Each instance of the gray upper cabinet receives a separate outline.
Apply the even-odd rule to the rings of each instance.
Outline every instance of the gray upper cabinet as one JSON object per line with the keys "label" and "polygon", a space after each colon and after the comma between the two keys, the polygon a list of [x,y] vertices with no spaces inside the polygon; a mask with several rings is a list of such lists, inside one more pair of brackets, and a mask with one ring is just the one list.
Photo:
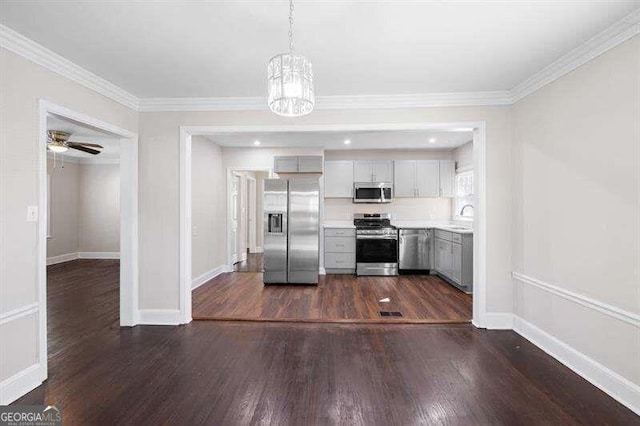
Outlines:
{"label": "gray upper cabinet", "polygon": [[274,158],[274,173],[322,173],[323,160],[322,156],[278,156]]}
{"label": "gray upper cabinet", "polygon": [[439,162],[436,160],[426,160],[416,161],[411,160],[407,161],[396,161],[394,169],[394,197],[439,197]]}
{"label": "gray upper cabinet", "polygon": [[386,182],[393,183],[393,169],[394,171],[393,161],[354,161],[354,182]]}
{"label": "gray upper cabinet", "polygon": [[455,197],[455,161],[449,160],[444,160],[439,162],[440,170],[439,174],[440,186],[440,197]]}
{"label": "gray upper cabinet", "polygon": [[416,195],[419,197],[439,197],[439,192],[440,179],[439,176],[439,161],[431,160],[427,160],[423,161],[416,161]]}
{"label": "gray upper cabinet", "polygon": [[353,161],[326,161],[324,165],[324,197],[345,198],[351,198],[353,195],[354,169],[354,165]]}
{"label": "gray upper cabinet", "polygon": [[415,176],[416,176],[415,165],[415,161],[395,161],[394,170],[394,197],[415,197],[416,193]]}

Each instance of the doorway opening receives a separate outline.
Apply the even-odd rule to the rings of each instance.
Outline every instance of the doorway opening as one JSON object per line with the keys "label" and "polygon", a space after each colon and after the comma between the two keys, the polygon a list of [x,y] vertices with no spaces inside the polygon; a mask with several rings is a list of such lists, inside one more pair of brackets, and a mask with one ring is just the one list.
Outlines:
{"label": "doorway opening", "polygon": [[128,131],[57,105],[40,101],[39,176],[41,189],[38,207],[40,214],[38,235],[39,245],[38,259],[39,275],[38,305],[42,313],[39,317],[39,365],[42,380],[47,378],[49,361],[62,351],[69,350],[79,340],[108,328],[138,324],[137,292],[137,136]]}
{"label": "doorway opening", "polygon": [[[484,319],[486,308],[486,274],[485,270],[486,254],[486,219],[484,210],[486,189],[485,148],[485,124],[481,122],[467,122],[463,123],[405,124],[357,125],[305,125],[283,126],[209,126],[181,127],[181,157],[184,161],[185,153],[190,153],[192,136],[201,135],[212,138],[223,138],[230,139],[236,136],[236,146],[246,143],[248,147],[253,139],[260,135],[264,135],[263,148],[266,148],[264,140],[289,138],[297,142],[289,146],[286,154],[278,155],[315,155],[308,151],[295,153],[296,149],[307,148],[320,145],[320,155],[325,155],[325,162],[328,158],[327,154],[332,148],[326,147],[326,141],[336,139],[335,144],[344,145],[341,137],[336,137],[335,133],[356,132],[370,133],[399,132],[403,134],[402,140],[407,139],[407,135],[424,131],[443,132],[448,133],[463,132],[471,136],[463,142],[474,141],[469,147],[474,156],[472,160],[474,172],[473,194],[469,195],[474,201],[473,205],[474,217],[472,221],[473,227],[473,241],[470,250],[473,254],[473,301],[469,300],[465,317],[468,322],[470,316],[468,311],[473,311],[472,318],[473,324],[478,327],[485,327]],[[337,197],[349,198],[347,192],[350,188],[344,185],[334,183],[330,186],[324,175],[324,191],[334,190],[338,192]],[[241,275],[228,274],[223,278],[218,279],[221,288],[225,286],[237,288],[238,281],[233,277]],[[186,321],[191,319],[191,303],[192,296],[189,290],[183,293],[184,312],[188,314]],[[332,203],[333,213],[338,212],[344,207],[343,212],[347,211],[347,203],[349,212],[355,208],[349,200]],[[336,281],[340,276],[332,275],[321,276],[321,283],[330,279],[334,282],[340,282],[345,285],[345,290],[353,290],[354,286],[347,283],[344,279]],[[453,161],[449,161],[444,166],[452,177],[448,191],[453,192],[455,183]],[[321,199],[321,220],[326,227],[329,218],[323,216],[327,210],[326,193]],[[232,250],[232,242],[237,240],[232,236],[228,235],[227,244],[229,267],[234,260]],[[182,227],[188,223],[190,205],[181,205],[182,217]],[[454,291],[462,294],[466,293],[444,283],[445,279],[440,275],[428,278],[441,281],[448,291]],[[191,182],[186,178],[188,174],[182,174],[181,188],[185,194],[190,190]],[[327,266],[326,250],[322,245],[320,249],[321,263],[321,275]],[[448,201],[441,204],[448,206],[448,220],[452,221],[453,206],[452,195],[447,195]],[[314,293],[306,295],[300,293],[313,292],[313,289],[301,289],[297,291],[300,297],[311,300],[318,297]],[[408,315],[406,310],[391,307],[378,310],[383,311],[401,311],[403,316],[396,319],[407,321]],[[377,285],[384,288],[384,284],[377,283],[389,279],[372,277],[353,281],[358,283],[370,280],[376,281]],[[303,136],[312,137],[317,134],[317,139],[323,142],[315,144],[301,142]],[[269,290],[273,293],[282,292],[284,297],[288,297],[285,287],[280,287]],[[191,275],[187,268],[182,268],[182,284]],[[375,165],[376,161],[390,159],[385,157],[373,159],[367,163]],[[268,161],[261,160],[261,164],[273,165],[273,157]],[[181,255],[188,255],[188,250],[184,250],[187,245],[182,245]],[[387,298],[383,296],[379,299],[375,299],[375,303],[383,303]],[[414,280],[414,276],[400,277],[401,280]],[[393,149],[398,149],[397,141],[386,141],[392,143]],[[242,164],[249,168],[254,162],[248,161]],[[228,170],[228,183],[232,178],[232,170]],[[448,260],[453,263],[456,258],[452,253]],[[399,201],[394,205],[402,209],[403,203]],[[260,294],[264,294],[269,291],[260,287]],[[402,160],[411,161],[417,158],[407,157]],[[414,197],[415,193],[411,192],[405,197]],[[341,220],[341,224],[349,223],[349,220]],[[371,293],[369,297],[374,298],[378,295]],[[249,156],[248,159],[253,160],[257,157]],[[339,162],[342,158],[331,158]],[[188,239],[189,235],[185,232],[183,235]],[[279,320],[290,320],[295,318],[285,318]],[[242,306],[247,305],[245,298]],[[373,167],[367,164],[362,164],[366,167]],[[355,149],[352,144],[348,149]],[[247,294],[254,294],[251,289]],[[458,225],[462,227],[469,222]],[[454,282],[457,276],[453,274]],[[227,227],[230,234],[231,227]],[[377,308],[374,313],[379,314]],[[324,242],[321,237],[321,246]],[[420,172],[430,171],[425,169]],[[386,147],[382,151],[390,149]],[[216,298],[212,295],[211,300]]]}

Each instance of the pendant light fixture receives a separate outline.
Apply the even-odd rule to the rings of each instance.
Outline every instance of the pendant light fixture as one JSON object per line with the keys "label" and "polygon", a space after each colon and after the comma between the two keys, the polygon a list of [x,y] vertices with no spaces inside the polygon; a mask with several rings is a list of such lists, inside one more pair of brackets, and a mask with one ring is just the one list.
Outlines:
{"label": "pendant light fixture", "polygon": [[290,117],[302,116],[310,113],[313,109],[315,101],[313,82],[312,65],[305,57],[294,53],[293,32],[293,0],[289,1],[289,52],[277,55],[270,59],[268,66],[268,104],[271,111],[278,115]]}

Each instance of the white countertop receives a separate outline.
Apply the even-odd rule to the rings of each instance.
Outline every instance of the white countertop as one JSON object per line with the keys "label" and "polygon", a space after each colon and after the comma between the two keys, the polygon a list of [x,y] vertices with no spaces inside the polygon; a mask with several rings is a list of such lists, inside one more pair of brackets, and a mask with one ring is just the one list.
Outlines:
{"label": "white countertop", "polygon": [[[473,234],[473,229],[470,227],[464,227],[463,225],[453,224],[449,222],[437,221],[396,221],[392,220],[391,224],[401,229],[423,229],[427,228],[432,229],[438,229],[461,234]],[[459,229],[464,228],[466,229]]]}
{"label": "white countertop", "polygon": [[352,221],[324,221],[323,223],[323,227],[326,228],[340,228],[355,229],[355,227]]}
{"label": "white countertop", "polygon": [[[438,229],[463,234],[473,234],[473,228],[459,229],[462,225],[453,224],[449,222],[437,221],[420,221],[416,220],[402,221],[398,221],[392,220],[391,224],[401,229]],[[331,228],[354,229],[355,227],[352,221],[324,221],[323,226],[325,228]],[[456,229],[452,229],[452,227],[457,227]]]}

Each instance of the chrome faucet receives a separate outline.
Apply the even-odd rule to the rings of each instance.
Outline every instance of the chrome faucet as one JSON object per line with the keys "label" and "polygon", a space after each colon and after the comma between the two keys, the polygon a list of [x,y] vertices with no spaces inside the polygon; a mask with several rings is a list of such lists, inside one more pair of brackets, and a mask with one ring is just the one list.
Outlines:
{"label": "chrome faucet", "polygon": [[474,209],[473,205],[470,204],[466,204],[468,205],[464,205],[461,209],[460,212],[460,216],[464,216],[464,212],[467,207],[469,207],[473,210]]}

